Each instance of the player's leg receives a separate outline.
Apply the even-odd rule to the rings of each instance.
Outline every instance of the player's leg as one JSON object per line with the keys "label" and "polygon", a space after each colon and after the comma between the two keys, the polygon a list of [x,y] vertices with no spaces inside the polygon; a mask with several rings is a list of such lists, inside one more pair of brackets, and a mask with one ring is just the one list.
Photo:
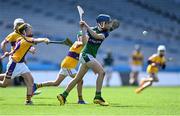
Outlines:
{"label": "player's leg", "polygon": [[38,84],[37,83],[37,88],[39,88],[49,86],[59,86],[61,82],[65,79],[66,76],[61,74],[58,74],[56,80],[54,81],[49,81]]}
{"label": "player's leg", "polygon": [[22,76],[25,81],[27,89],[26,98],[26,105],[31,105],[32,103],[31,99],[34,93],[34,80],[32,74],[31,76],[31,71],[29,69],[26,65],[25,63],[17,63],[15,70],[13,75],[15,76],[13,77]]}
{"label": "player's leg", "polygon": [[138,79],[137,81],[139,72],[141,69],[141,67],[140,66],[132,65],[131,68],[131,70],[129,82],[130,85],[137,85]]}
{"label": "player's leg", "polygon": [[134,71],[135,73],[134,69],[135,71],[135,66],[133,65],[131,65],[131,71],[129,77],[129,83],[131,86],[134,82]]}
{"label": "player's leg", "polygon": [[4,88],[8,86],[10,82],[11,79],[9,79],[5,77],[4,76],[3,81],[0,81],[0,87],[3,87]]}
{"label": "player's leg", "polygon": [[135,80],[134,79],[134,71],[131,71],[130,75],[129,84],[132,85],[133,84]]}
{"label": "player's leg", "polygon": [[108,76],[111,74],[107,74],[106,79],[106,87],[109,87],[110,86],[109,82],[110,83],[111,76]]}
{"label": "player's leg", "polygon": [[4,73],[2,74],[0,74],[0,81],[3,81],[5,76],[7,75]]}
{"label": "player's leg", "polygon": [[112,73],[110,69],[107,67],[105,73],[106,71],[106,77],[105,75],[106,79],[106,86],[109,87],[111,85],[109,85],[111,77],[112,77]]}
{"label": "player's leg", "polygon": [[138,88],[134,91],[137,93],[140,93],[141,92],[146,88],[152,85],[153,81],[150,79],[146,79],[148,80],[145,80],[143,84]]}
{"label": "player's leg", "polygon": [[26,72],[28,73],[25,73],[21,75],[24,79],[25,81],[26,79],[25,83],[26,82],[27,89],[26,100],[26,105],[31,105],[32,103],[31,99],[33,94],[33,87],[34,81],[32,76],[30,72]]}
{"label": "player's leg", "polygon": [[78,99],[78,104],[86,104],[83,98],[82,92],[83,84],[83,80],[82,80],[77,83],[77,87]]}
{"label": "player's leg", "polygon": [[136,93],[140,93],[142,91],[146,88],[152,85],[153,82],[158,82],[158,79],[156,75],[152,73],[152,74],[149,75],[149,78],[143,80],[143,83],[141,83],[140,87],[136,89]]}
{"label": "player's leg", "polygon": [[94,59],[94,60],[88,62],[87,65],[88,67],[92,69],[95,74],[99,74],[98,75],[96,82],[96,92],[101,92],[103,82],[105,74],[105,71],[104,71],[102,66],[98,61]]}
{"label": "player's leg", "polygon": [[[77,85],[78,101],[78,104],[86,104],[86,103],[83,99],[82,91],[83,85],[83,80],[82,80],[78,82]],[[66,69],[69,76],[73,78],[76,76],[77,72],[75,69]]]}
{"label": "player's leg", "polygon": [[77,73],[75,77],[76,78],[73,78],[66,88],[64,92],[61,94],[57,96],[58,100],[60,101],[60,105],[64,105],[67,97],[69,93],[75,86],[78,82],[80,82],[88,70],[88,66],[87,68],[86,64],[81,64]]}
{"label": "player's leg", "polygon": [[137,86],[138,82],[138,79],[139,71],[136,71],[134,74],[134,83],[133,84]]}
{"label": "player's leg", "polygon": [[92,69],[95,74],[99,74],[98,75],[96,82],[96,91],[94,99],[94,103],[102,105],[108,105],[107,101],[106,103],[105,101],[102,97],[101,95],[101,91],[104,78],[105,74],[105,72],[101,64],[95,59],[92,60],[87,63],[87,66]]}
{"label": "player's leg", "polygon": [[0,87],[7,87],[9,84],[12,77],[13,79],[13,76],[12,76],[15,70],[16,64],[15,62],[12,62],[12,60],[10,60],[7,65],[7,70],[5,74],[1,74],[1,76],[4,76],[3,81],[0,81]]}

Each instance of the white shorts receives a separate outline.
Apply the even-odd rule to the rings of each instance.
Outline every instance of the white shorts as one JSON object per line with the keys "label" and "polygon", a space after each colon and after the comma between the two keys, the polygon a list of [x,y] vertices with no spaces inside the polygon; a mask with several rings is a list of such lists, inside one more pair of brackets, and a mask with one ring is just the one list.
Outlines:
{"label": "white shorts", "polygon": [[66,76],[71,76],[72,77],[77,74],[77,71],[74,69],[61,68],[59,72],[59,74]]}
{"label": "white shorts", "polygon": [[158,82],[159,80],[157,74],[152,73],[154,74],[149,74],[149,78],[153,80],[151,81]]}
{"label": "white shorts", "polygon": [[79,62],[82,64],[86,63],[93,60],[94,59],[95,59],[92,55],[84,53],[81,53],[80,55]]}
{"label": "white shorts", "polygon": [[136,66],[138,65],[131,65],[131,71],[135,72],[139,72],[142,71],[142,66],[140,65]]}
{"label": "white shorts", "polygon": [[12,79],[18,76],[20,76],[25,73],[30,72],[31,72],[24,62],[22,63],[16,63],[12,61],[14,60],[10,59],[7,65],[6,73],[6,77],[10,79]]}

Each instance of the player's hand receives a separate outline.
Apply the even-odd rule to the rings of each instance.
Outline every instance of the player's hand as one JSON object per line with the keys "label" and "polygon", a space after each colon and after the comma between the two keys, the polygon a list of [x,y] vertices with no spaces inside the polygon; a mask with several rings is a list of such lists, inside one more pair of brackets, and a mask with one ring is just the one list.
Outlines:
{"label": "player's hand", "polygon": [[86,27],[87,29],[88,26],[86,22],[84,21],[80,21],[80,27],[83,27],[81,28]]}
{"label": "player's hand", "polygon": [[155,67],[156,65],[156,63],[152,63],[152,66]]}
{"label": "player's hand", "polygon": [[0,60],[4,59],[4,58],[9,56],[11,54],[9,52],[5,52],[0,58]]}
{"label": "player's hand", "polygon": [[80,41],[78,41],[75,46],[75,48],[77,48],[83,45],[84,44]]}
{"label": "player's hand", "polygon": [[84,28],[84,24],[80,21],[79,23],[81,30]]}
{"label": "player's hand", "polygon": [[47,44],[51,41],[47,38],[44,38],[44,42]]}
{"label": "player's hand", "polygon": [[3,56],[7,57],[11,54],[9,52],[5,52]]}
{"label": "player's hand", "polygon": [[31,47],[29,51],[33,54],[37,53],[36,52],[36,48],[35,47]]}

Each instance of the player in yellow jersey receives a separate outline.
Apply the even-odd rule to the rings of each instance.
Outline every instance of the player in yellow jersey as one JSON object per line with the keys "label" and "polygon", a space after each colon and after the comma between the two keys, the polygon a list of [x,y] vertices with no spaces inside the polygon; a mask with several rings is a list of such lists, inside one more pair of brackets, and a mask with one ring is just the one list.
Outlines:
{"label": "player in yellow jersey", "polygon": [[[56,86],[60,85],[61,82],[68,76],[72,77],[73,78],[74,78],[77,72],[75,68],[77,67],[79,59],[79,55],[81,51],[83,48],[83,44],[81,37],[81,33],[77,36],[78,40],[74,42],[75,43],[71,46],[67,55],[63,60],[61,63],[61,68],[58,75],[57,74],[57,79],[54,81],[50,81],[38,84],[37,83],[37,88],[39,88],[47,86]],[[77,84],[78,100],[78,104],[83,104],[87,103],[83,100],[82,94],[82,91],[83,81],[81,81]]]}
{"label": "player in yellow jersey", "polygon": [[[1,48],[5,55],[7,51],[6,47],[9,42],[11,45],[11,50],[14,50],[14,48],[16,44],[16,42],[18,42],[21,36],[17,31],[18,27],[21,25],[25,23],[25,22],[22,18],[18,18],[14,20],[13,29],[14,31],[7,36],[1,43]],[[33,91],[34,89],[34,95],[35,95],[42,93],[40,91],[36,91],[35,85],[34,83],[33,89],[34,87]],[[33,47],[31,47],[29,51],[30,53],[34,54],[35,52],[35,48]],[[0,79],[2,82],[6,74],[4,73],[5,74],[0,74]],[[6,85],[7,87],[10,82]],[[24,80],[25,82],[26,84],[26,80]],[[9,59],[10,61],[10,56]]]}
{"label": "player in yellow jersey", "polygon": [[11,33],[2,41],[1,46],[2,49],[4,53],[7,51],[6,48],[7,43],[10,43],[11,45],[11,50],[13,50],[15,46],[15,44],[18,40],[17,39],[21,36],[18,32],[17,34],[17,31],[16,31],[19,26],[20,25],[24,23],[25,23],[23,19],[19,18],[18,18],[14,20],[14,26],[13,30],[15,30]]}
{"label": "player in yellow jersey", "polygon": [[[1,47],[2,51],[6,54],[7,50],[6,49],[7,44],[10,43],[11,45],[11,50],[13,50],[17,41],[20,39],[21,35],[18,33],[17,32],[17,28],[24,23],[25,23],[23,19],[19,18],[18,18],[14,20],[14,25],[13,29],[14,31],[7,36],[1,43]],[[35,53],[35,49],[33,46],[30,50],[30,52],[34,54]],[[6,74],[0,74],[0,80],[3,80],[5,75]]]}
{"label": "player in yellow jersey", "polygon": [[9,81],[11,79],[12,79],[17,76],[21,76],[26,80],[27,92],[26,101],[26,105],[31,105],[32,103],[31,98],[33,94],[33,86],[34,82],[33,78],[29,69],[24,62],[24,59],[27,53],[32,46],[38,43],[44,42],[47,43],[49,42],[49,39],[45,38],[39,38],[35,39],[31,37],[32,35],[32,28],[29,24],[23,23],[25,24],[20,25],[17,30],[19,31],[17,32],[21,35],[18,42],[17,42],[15,47],[12,51],[8,53],[7,51],[5,54],[6,56],[10,56],[10,59],[7,65],[7,68],[5,77],[3,81],[0,81],[0,87],[5,87]]}
{"label": "player in yellow jersey", "polygon": [[[13,50],[15,46],[15,44],[17,40],[21,35],[16,32],[16,30],[19,26],[20,25],[24,23],[25,23],[23,19],[19,18],[18,18],[14,20],[14,25],[13,29],[14,31],[7,36],[1,43],[1,48],[5,55],[7,51],[6,48],[7,44],[10,43],[11,45],[11,50]],[[2,81],[4,78],[5,74],[0,74],[0,80]]]}
{"label": "player in yellow jersey", "polygon": [[146,88],[152,85],[153,82],[157,82],[159,81],[157,75],[158,71],[161,69],[165,69],[166,65],[166,60],[165,55],[166,49],[164,45],[160,45],[157,50],[157,53],[152,55],[153,56],[149,57],[148,62],[147,72],[149,75],[149,77],[141,81],[143,82],[140,83],[140,87],[135,90],[136,93],[139,93]]}
{"label": "player in yellow jersey", "polygon": [[141,47],[139,45],[135,45],[135,49],[132,54],[131,57],[130,63],[131,67],[131,70],[129,82],[130,85],[137,85],[138,77],[140,71],[142,71],[143,60],[144,58],[143,59],[143,54],[141,52]]}

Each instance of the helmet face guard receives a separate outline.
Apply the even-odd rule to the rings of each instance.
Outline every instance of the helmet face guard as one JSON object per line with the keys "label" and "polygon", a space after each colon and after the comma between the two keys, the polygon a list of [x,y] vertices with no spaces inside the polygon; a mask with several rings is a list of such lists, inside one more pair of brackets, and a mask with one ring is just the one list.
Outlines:
{"label": "helmet face guard", "polygon": [[[23,34],[24,35],[25,34],[25,36],[32,37],[33,35],[32,34],[31,35],[28,35],[26,34],[27,29],[31,29],[33,27],[29,24],[28,23],[25,23],[19,26],[18,28],[17,31],[19,34]],[[23,33],[24,33],[24,34]]]}

